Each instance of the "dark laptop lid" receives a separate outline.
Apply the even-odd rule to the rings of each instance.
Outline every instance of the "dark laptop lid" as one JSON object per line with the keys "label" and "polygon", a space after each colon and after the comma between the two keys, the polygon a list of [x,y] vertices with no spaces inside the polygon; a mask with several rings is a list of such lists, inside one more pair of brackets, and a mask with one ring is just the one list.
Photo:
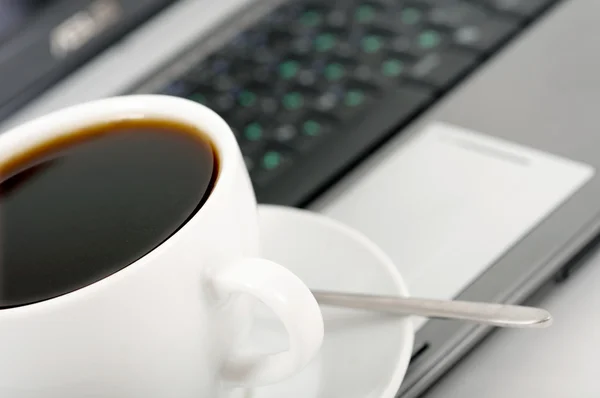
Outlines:
{"label": "dark laptop lid", "polygon": [[38,96],[44,91],[129,32],[175,0],[0,0],[0,121]]}

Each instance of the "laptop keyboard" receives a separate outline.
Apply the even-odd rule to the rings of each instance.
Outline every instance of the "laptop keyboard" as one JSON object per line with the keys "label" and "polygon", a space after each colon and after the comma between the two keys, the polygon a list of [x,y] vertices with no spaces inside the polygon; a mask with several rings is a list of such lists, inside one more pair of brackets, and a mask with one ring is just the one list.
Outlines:
{"label": "laptop keyboard", "polygon": [[556,0],[298,0],[280,6],[164,87],[159,92],[191,99],[212,108],[230,124],[238,140],[260,202],[300,206],[310,200],[399,131],[413,118],[450,90],[457,82],[480,66],[506,42],[520,33]]}

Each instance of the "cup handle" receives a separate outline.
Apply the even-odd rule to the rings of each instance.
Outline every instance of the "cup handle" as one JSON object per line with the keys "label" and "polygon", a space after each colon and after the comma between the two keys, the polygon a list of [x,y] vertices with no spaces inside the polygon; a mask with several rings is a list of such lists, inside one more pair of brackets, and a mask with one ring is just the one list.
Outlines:
{"label": "cup handle", "polygon": [[233,294],[247,294],[256,298],[268,306],[284,325],[289,337],[289,350],[277,353],[248,356],[236,355],[228,359],[223,369],[222,374],[225,380],[239,386],[257,386],[275,383],[288,378],[302,369],[310,362],[320,349],[324,333],[323,320],[319,306],[309,289],[296,275],[280,265],[264,259],[252,258],[242,260],[220,270],[212,277],[218,298],[226,298]]}

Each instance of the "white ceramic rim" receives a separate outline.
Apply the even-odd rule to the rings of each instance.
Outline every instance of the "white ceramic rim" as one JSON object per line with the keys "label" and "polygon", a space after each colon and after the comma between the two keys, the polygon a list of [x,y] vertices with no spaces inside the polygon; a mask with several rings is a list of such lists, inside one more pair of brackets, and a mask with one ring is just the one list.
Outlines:
{"label": "white ceramic rim", "polygon": [[75,302],[83,296],[93,294],[118,278],[124,278],[167,250],[178,240],[179,236],[185,236],[196,223],[191,221],[203,216],[223,194],[227,193],[228,186],[227,181],[231,182],[235,181],[236,162],[241,162],[241,154],[234,135],[227,123],[216,113],[207,107],[189,100],[165,95],[127,95],[94,100],[55,111],[12,128],[0,135],[0,154],[10,154],[4,158],[9,162],[13,154],[21,153],[38,146],[54,138],[68,135],[79,129],[113,121],[143,119],[154,119],[172,121],[188,125],[199,131],[199,136],[209,138],[217,150],[219,158],[219,170],[212,192],[200,210],[172,236],[153,250],[121,270],[90,284],[64,294],[48,299],[14,307],[0,309],[1,316],[15,316],[29,314],[33,311],[44,311],[50,308]]}
{"label": "white ceramic rim", "polygon": [[[408,289],[400,273],[389,256],[377,245],[362,233],[338,221],[321,214],[307,210],[276,205],[258,204],[259,218],[260,219],[261,211],[279,211],[300,213],[305,216],[324,226],[335,230],[347,236],[365,246],[378,260],[387,270],[392,277],[392,280],[400,295],[405,296],[409,296]],[[402,336],[401,349],[398,357],[397,366],[383,394],[379,398],[393,398],[397,393],[406,373],[412,353],[414,342],[414,329],[412,320],[410,316],[406,316],[401,319]]]}

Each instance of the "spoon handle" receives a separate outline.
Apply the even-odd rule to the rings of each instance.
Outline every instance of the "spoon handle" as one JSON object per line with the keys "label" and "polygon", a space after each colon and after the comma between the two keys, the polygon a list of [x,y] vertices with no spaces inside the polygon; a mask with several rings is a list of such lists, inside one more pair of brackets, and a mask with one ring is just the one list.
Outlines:
{"label": "spoon handle", "polygon": [[546,311],[538,308],[522,306],[475,302],[442,300],[395,296],[385,296],[317,291],[312,290],[313,294],[319,304],[323,305],[375,311],[400,315],[411,315],[435,318],[455,319],[502,327],[527,328],[542,328],[550,326],[553,317]]}

